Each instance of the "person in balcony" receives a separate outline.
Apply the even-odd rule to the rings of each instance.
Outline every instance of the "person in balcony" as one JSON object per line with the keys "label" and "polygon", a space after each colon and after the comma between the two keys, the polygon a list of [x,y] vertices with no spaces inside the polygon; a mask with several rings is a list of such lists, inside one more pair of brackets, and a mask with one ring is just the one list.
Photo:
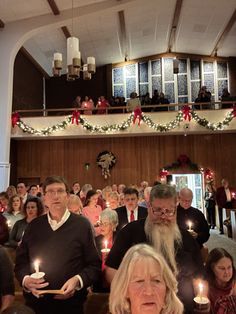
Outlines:
{"label": "person in balcony", "polygon": [[104,96],[100,96],[97,103],[96,107],[97,109],[97,113],[100,114],[106,114],[107,112],[107,108],[111,107],[110,106],[109,102],[106,100]]}
{"label": "person in balcony", "polygon": [[[195,100],[195,103],[207,103],[211,102],[211,92],[207,90],[207,87],[206,86],[202,86],[199,91],[198,96]],[[201,105],[194,105],[194,109],[196,110],[197,109],[201,109]],[[203,109],[210,109],[210,105],[207,105],[207,107],[205,106],[204,105]]]}
{"label": "person in balcony", "polygon": [[85,96],[85,98],[83,102],[82,101],[81,109],[85,109],[81,112],[83,112],[83,114],[88,115],[92,115],[94,107],[94,103],[91,97],[87,96]]}
{"label": "person in balcony", "polygon": [[[222,102],[227,102],[232,100],[232,98],[227,88],[225,88],[222,90],[222,94],[220,98]],[[221,107],[222,109],[231,108],[232,108],[232,103],[228,103],[226,104],[222,104]]]}
{"label": "person in balcony", "polygon": [[140,99],[138,97],[136,92],[132,92],[130,95],[130,99],[127,102],[127,106],[126,104],[127,110],[127,112],[132,112],[137,108],[141,108],[141,106]]}

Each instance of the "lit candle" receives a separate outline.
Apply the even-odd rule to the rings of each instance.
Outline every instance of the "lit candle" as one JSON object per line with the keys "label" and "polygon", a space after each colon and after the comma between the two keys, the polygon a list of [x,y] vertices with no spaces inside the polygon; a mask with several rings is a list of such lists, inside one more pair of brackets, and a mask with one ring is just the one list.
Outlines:
{"label": "lit candle", "polygon": [[85,108],[87,108],[87,103],[85,101]]}
{"label": "lit candle", "polygon": [[35,279],[39,279],[44,277],[45,275],[45,273],[44,272],[40,272],[39,269],[40,262],[39,260],[35,260],[34,263],[34,265],[35,273],[31,274],[31,277]]}
{"label": "lit candle", "polygon": [[40,264],[39,260],[36,260],[34,263],[35,272],[38,273],[39,273],[39,264]]}
{"label": "lit candle", "polygon": [[7,224],[8,228],[11,228],[11,221],[9,220],[7,220]]}
{"label": "lit candle", "polygon": [[106,239],[104,242],[104,248],[100,251],[103,253],[109,253],[110,251],[110,249],[108,247],[108,242]]}
{"label": "lit candle", "polygon": [[192,222],[190,221],[188,221],[188,227],[189,225],[188,231],[190,231],[191,233],[192,229]]}
{"label": "lit candle", "polygon": [[204,287],[203,283],[201,282],[199,282],[198,287],[198,294],[194,299],[194,300],[198,307],[203,309],[203,306],[207,308],[208,308],[209,303],[209,299],[205,296],[203,295]]}
{"label": "lit candle", "polygon": [[106,202],[106,207],[109,207],[110,205],[109,201]]}

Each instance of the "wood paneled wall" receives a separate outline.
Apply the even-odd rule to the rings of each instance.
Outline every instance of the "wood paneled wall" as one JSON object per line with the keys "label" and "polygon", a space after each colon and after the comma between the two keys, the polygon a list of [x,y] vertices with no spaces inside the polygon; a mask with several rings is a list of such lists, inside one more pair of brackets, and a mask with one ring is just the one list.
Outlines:
{"label": "wood paneled wall", "polygon": [[[12,184],[16,183],[17,178],[28,178],[32,182],[33,178],[38,178],[41,182],[49,175],[55,174],[65,176],[70,184],[78,180],[81,184],[90,183],[96,188],[101,188],[108,184],[117,183],[133,184],[140,183],[143,179],[147,180],[151,183],[157,179],[160,168],[174,162],[180,154],[185,154],[189,156],[192,162],[196,163],[200,166],[212,169],[215,173],[217,186],[222,178],[227,177],[232,185],[236,188],[236,172],[234,166],[236,153],[235,134],[222,134],[197,135],[179,136],[171,135],[140,137],[123,137],[83,139],[69,139],[12,141],[11,149],[14,151],[11,162],[12,166]],[[96,164],[97,155],[104,150],[110,150],[117,158],[117,162],[111,171],[111,177],[106,180],[101,176],[101,170]],[[89,163],[90,167],[87,171],[84,163]],[[191,172],[186,169],[186,173]]]}

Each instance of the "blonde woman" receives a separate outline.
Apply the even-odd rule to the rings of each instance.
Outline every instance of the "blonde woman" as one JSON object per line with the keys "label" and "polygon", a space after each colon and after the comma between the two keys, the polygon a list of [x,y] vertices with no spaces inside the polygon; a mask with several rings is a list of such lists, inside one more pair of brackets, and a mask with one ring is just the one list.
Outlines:
{"label": "blonde woman", "polygon": [[111,291],[109,301],[109,306],[111,314],[124,314],[128,313],[135,314],[143,314],[147,313],[152,314],[183,314],[183,305],[176,295],[177,289],[177,281],[169,268],[163,257],[159,254],[151,247],[145,244],[139,244],[130,248],[125,255],[121,264],[111,284]]}

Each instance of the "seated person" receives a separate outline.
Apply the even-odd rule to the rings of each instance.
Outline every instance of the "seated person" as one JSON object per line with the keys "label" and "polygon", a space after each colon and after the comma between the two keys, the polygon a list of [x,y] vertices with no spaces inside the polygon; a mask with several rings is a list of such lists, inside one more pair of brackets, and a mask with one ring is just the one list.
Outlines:
{"label": "seated person", "polygon": [[126,314],[124,313],[141,314],[145,313],[154,314],[165,314],[169,313],[174,314],[183,314],[183,306],[176,294],[177,290],[177,282],[172,272],[163,257],[159,254],[151,247],[145,244],[138,244],[130,248],[125,255],[122,262],[119,267],[112,282],[109,303],[110,313],[115,314]]}
{"label": "seated person", "polygon": [[0,311],[2,314],[2,311],[11,305],[14,300],[14,283],[13,266],[7,254],[4,249],[4,248],[0,247],[0,299]]}
{"label": "seated person", "polygon": [[26,216],[23,219],[16,221],[10,233],[9,241],[6,245],[13,248],[17,248],[21,241],[26,228],[31,221],[37,217],[41,216],[43,214],[44,210],[41,200],[37,197],[33,197],[29,199],[28,199],[24,205],[23,208],[23,214]]}
{"label": "seated person", "polygon": [[[112,246],[115,239],[116,233],[116,228],[118,224],[118,217],[116,211],[110,209],[106,209],[101,212],[100,219],[100,232],[101,234],[95,238],[97,248],[99,253],[102,260],[102,272],[105,270],[105,264],[106,258]],[[109,290],[109,286],[107,282],[105,281],[105,277],[103,273],[102,274],[102,276],[98,283],[94,285],[94,287],[93,291],[106,292],[110,291]],[[107,253],[104,249],[108,248]]]}
{"label": "seated person", "polygon": [[[195,100],[195,103],[204,103],[211,102],[211,95],[210,91],[207,90],[206,86],[202,86],[199,91],[198,96]],[[200,106],[201,105],[194,105],[194,109],[201,109]],[[207,109],[209,106],[207,107],[203,107],[203,109]]]}
{"label": "seated person", "polygon": [[[219,303],[223,302],[223,298],[236,293],[236,272],[232,256],[225,250],[222,248],[215,248],[209,253],[208,258],[206,262],[206,277],[208,284],[208,297],[211,303],[211,307],[212,313],[216,313],[215,308],[216,306],[219,307]],[[231,313],[230,311],[226,313]]]}
{"label": "seated person", "polygon": [[[221,98],[220,96],[222,102],[226,102],[234,100],[232,98],[234,97],[231,97],[229,92],[227,88],[224,88],[222,91],[222,93]],[[232,103],[224,103],[226,104],[222,104],[221,107],[223,109],[228,108],[232,108]]]}
{"label": "seated person", "polygon": [[68,207],[69,211],[75,213],[79,215],[82,214],[83,206],[81,201],[78,195],[74,194],[70,194],[68,202]]}

